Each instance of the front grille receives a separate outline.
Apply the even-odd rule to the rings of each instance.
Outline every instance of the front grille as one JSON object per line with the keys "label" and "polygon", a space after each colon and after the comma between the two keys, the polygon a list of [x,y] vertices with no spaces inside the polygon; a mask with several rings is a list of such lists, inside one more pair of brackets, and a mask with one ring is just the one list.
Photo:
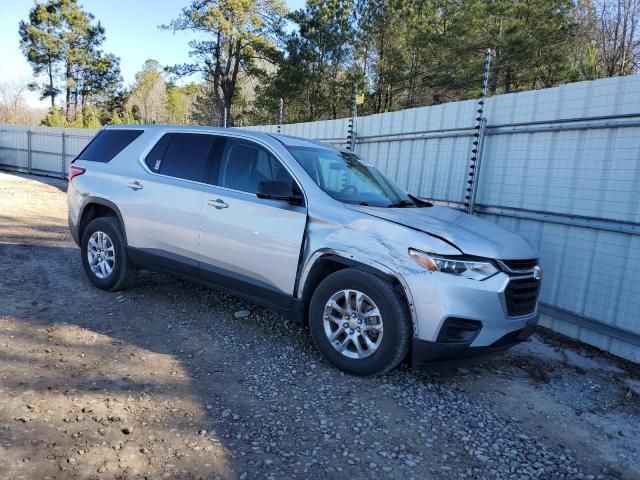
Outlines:
{"label": "front grille", "polygon": [[535,309],[540,286],[540,280],[533,278],[512,279],[505,290],[505,295],[507,310],[509,316],[519,316],[532,313]]}
{"label": "front grille", "polygon": [[538,263],[538,259],[527,259],[525,260],[501,260],[507,267],[513,270],[532,270]]}

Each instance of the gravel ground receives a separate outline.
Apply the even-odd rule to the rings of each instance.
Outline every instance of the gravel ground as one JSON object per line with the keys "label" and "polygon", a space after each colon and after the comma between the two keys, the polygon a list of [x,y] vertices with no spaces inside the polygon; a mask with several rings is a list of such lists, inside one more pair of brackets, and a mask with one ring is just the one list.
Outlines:
{"label": "gravel ground", "polygon": [[78,250],[67,233],[64,181],[0,173],[0,478],[26,479],[233,478],[356,478],[551,479],[640,478],[640,406],[637,368],[550,334],[536,335],[532,340],[487,363],[440,374],[413,371],[405,365],[384,376],[362,379],[346,376],[328,365],[313,347],[307,329],[245,301],[162,275],[141,271],[135,287],[123,293],[108,293],[93,288],[83,274]]}

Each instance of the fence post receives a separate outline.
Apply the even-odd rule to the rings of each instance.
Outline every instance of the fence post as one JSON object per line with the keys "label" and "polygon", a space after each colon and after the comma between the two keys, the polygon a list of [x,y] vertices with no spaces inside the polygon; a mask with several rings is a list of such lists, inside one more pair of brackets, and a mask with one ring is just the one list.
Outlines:
{"label": "fence post", "polygon": [[356,134],[357,105],[356,90],[356,86],[354,83],[352,90],[352,97],[350,117],[348,121],[348,125],[347,140],[348,143],[346,148],[351,151],[355,153],[356,139]]}
{"label": "fence post", "polygon": [[61,171],[63,178],[66,176],[66,136],[63,128],[63,130],[61,136]]}
{"label": "fence post", "polygon": [[284,103],[283,102],[283,98],[280,98],[279,105],[279,110],[277,128],[277,133],[280,134],[282,130],[283,116],[283,107]]}
{"label": "fence post", "polygon": [[474,210],[478,187],[480,168],[482,159],[487,120],[483,115],[485,100],[487,94],[489,71],[492,58],[492,53],[491,49],[486,49],[483,67],[482,85],[480,97],[478,103],[475,131],[473,136],[471,160],[470,161],[465,200],[464,204],[469,214],[473,214]]}
{"label": "fence post", "polygon": [[469,202],[468,213],[473,214],[476,200],[479,181],[479,178],[483,155],[484,144],[487,121],[488,118],[482,117],[480,121],[480,127],[477,132],[478,136],[477,139],[478,143],[477,148],[476,160],[472,165],[472,172],[474,175],[471,179],[475,179],[471,185],[471,190],[467,198]]}
{"label": "fence post", "polygon": [[223,117],[223,127],[226,128],[227,128],[227,122],[228,112],[227,107],[224,108]]}
{"label": "fence post", "polygon": [[27,165],[28,173],[31,174],[32,172],[32,133],[31,129],[27,129]]}

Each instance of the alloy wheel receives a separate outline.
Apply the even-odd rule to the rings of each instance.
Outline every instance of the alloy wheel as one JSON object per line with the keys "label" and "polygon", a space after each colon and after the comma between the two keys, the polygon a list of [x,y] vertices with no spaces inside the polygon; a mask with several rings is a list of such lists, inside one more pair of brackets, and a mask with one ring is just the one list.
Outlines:
{"label": "alloy wheel", "polygon": [[365,294],[357,290],[341,290],[332,295],[325,305],[323,317],[325,333],[333,348],[346,357],[356,359],[366,358],[373,354],[380,346],[383,336],[383,320],[377,305]]}
{"label": "alloy wheel", "polygon": [[90,269],[95,276],[101,279],[104,279],[110,276],[115,266],[115,251],[113,243],[110,237],[105,233],[101,231],[96,231],[90,236],[87,247],[87,255]]}

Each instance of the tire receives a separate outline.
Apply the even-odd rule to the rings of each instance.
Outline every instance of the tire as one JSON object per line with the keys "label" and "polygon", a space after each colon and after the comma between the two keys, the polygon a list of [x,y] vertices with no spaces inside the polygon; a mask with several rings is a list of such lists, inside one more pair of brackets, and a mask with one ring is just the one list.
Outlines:
{"label": "tire", "polygon": [[[410,346],[411,332],[410,321],[399,295],[390,283],[372,274],[350,268],[335,272],[324,279],[318,286],[313,294],[309,309],[309,320],[311,335],[318,349],[337,368],[352,375],[367,376],[384,373],[396,367],[406,356]],[[348,311],[347,296],[351,307],[351,314],[341,318],[353,317],[350,321],[339,324],[334,320]],[[357,310],[355,318],[352,309],[360,297],[363,312]],[[368,317],[369,313],[374,312],[371,303],[377,308],[379,315]],[[330,301],[342,309],[327,306]],[[338,335],[332,342],[328,336]],[[375,348],[364,349],[376,343]],[[344,332],[337,333],[341,326]],[[380,335],[380,323],[383,327]]]}
{"label": "tire", "polygon": [[[81,241],[81,250],[83,266],[86,274],[90,281],[97,287],[104,290],[113,291],[124,290],[132,284],[135,278],[136,270],[128,259],[126,252],[126,243],[118,220],[112,217],[100,217],[91,221],[84,231]],[[110,272],[106,266],[104,271],[97,266],[92,269],[89,258],[89,250],[96,251],[90,244],[91,239],[94,247],[101,234],[104,241],[104,245],[113,247],[108,250],[113,252],[113,262],[109,261],[107,265],[112,265]],[[104,255],[112,255],[108,253]]]}

